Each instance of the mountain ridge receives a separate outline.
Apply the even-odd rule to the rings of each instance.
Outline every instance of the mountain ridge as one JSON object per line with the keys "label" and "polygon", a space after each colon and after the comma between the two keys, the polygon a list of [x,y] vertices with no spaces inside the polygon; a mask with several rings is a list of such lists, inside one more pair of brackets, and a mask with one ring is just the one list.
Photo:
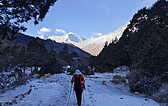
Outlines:
{"label": "mountain ridge", "polygon": [[97,56],[102,50],[104,46],[105,42],[108,42],[108,44],[112,42],[112,40],[117,39],[115,38],[119,39],[122,35],[124,31],[127,27],[127,25],[130,23],[128,22],[127,24],[119,28],[115,31],[108,34],[106,34],[97,38],[93,38],[89,39],[88,44],[84,45],[81,46],[83,46],[82,49],[87,52],[95,56]]}
{"label": "mountain ridge", "polygon": [[76,36],[72,33],[67,33],[67,34],[60,36],[54,35],[48,36],[48,37],[44,35],[40,36],[38,36],[39,38],[44,39],[50,39],[56,42],[60,43],[64,42],[62,43],[71,43],[77,46],[79,42],[80,43],[81,43],[85,40],[87,40],[81,36]]}
{"label": "mountain ridge", "polygon": [[[58,53],[59,52],[63,50],[64,46],[67,46],[69,54],[70,53],[75,52],[80,56],[86,57],[90,57],[92,55],[84,51],[78,47],[70,45],[71,44],[59,43],[49,39],[45,40],[38,37],[37,36],[37,40],[39,43],[43,43],[48,51],[54,51]],[[14,42],[23,44],[26,48],[28,44],[34,37],[26,35],[19,33],[21,34],[17,34],[16,37],[17,37],[14,41]]]}
{"label": "mountain ridge", "polygon": [[113,42],[111,41],[117,38],[118,40],[122,35],[122,34],[126,28],[129,23],[129,21],[127,24],[119,28],[115,31],[112,32],[108,34],[106,34],[97,38],[94,38],[92,37],[88,39],[86,39],[81,36],[76,36],[72,33],[68,33],[64,35],[60,36],[53,35],[48,37],[44,36],[46,35],[39,36],[39,38],[44,39],[49,39],[54,41],[58,43],[63,43],[72,44],[89,53],[92,55],[96,56],[100,53],[103,48],[106,41],[109,43]]}

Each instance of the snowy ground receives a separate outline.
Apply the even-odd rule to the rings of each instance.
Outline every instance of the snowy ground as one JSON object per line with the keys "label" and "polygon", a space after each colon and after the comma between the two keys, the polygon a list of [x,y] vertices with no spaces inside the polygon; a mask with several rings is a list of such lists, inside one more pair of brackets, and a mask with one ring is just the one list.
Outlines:
{"label": "snowy ground", "polygon": [[[71,75],[61,74],[56,74],[46,78],[34,79],[25,85],[20,86],[13,90],[6,91],[5,93],[1,94],[0,95],[0,104],[2,104],[2,106],[5,106],[10,103],[11,105],[16,106],[67,106],[69,95],[71,91],[71,93],[68,106],[77,106],[75,93],[71,88],[71,86],[70,81],[72,77]],[[82,106],[159,106],[159,104],[151,99],[145,98],[142,96],[134,94],[129,93],[128,87],[124,87],[124,85],[116,85],[110,82],[112,78],[113,74],[103,73],[105,74],[94,74],[99,77],[97,78],[86,78],[85,76],[86,85],[86,89],[83,93],[82,98],[84,95],[84,99],[82,101]],[[105,81],[106,85],[103,85],[102,83],[103,79]]]}

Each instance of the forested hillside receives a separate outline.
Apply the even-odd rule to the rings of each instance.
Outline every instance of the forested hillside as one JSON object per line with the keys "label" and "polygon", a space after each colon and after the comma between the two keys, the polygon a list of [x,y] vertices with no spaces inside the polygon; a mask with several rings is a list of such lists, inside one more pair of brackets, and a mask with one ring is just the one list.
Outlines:
{"label": "forested hillside", "polygon": [[[137,91],[142,92],[148,94],[150,94],[158,90],[162,83],[168,82],[167,72],[168,70],[168,1],[164,0],[159,0],[150,8],[148,8],[144,7],[144,8],[140,10],[135,14],[130,22],[130,23],[119,40],[115,40],[110,44],[109,45],[105,44],[104,48],[97,58],[98,60],[97,64],[96,65],[96,71],[111,71],[118,66],[122,65],[126,65],[131,66],[132,75],[129,76],[132,83],[130,86],[130,90],[133,91]],[[150,85],[150,88],[149,86],[145,88],[146,84]]]}

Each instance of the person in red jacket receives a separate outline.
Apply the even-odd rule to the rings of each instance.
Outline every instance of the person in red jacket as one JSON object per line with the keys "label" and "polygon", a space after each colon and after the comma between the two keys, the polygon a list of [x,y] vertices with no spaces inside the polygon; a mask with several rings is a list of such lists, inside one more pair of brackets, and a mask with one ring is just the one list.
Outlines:
{"label": "person in red jacket", "polygon": [[72,85],[74,82],[74,86],[73,89],[76,93],[77,102],[78,106],[81,106],[82,94],[82,93],[85,88],[85,80],[81,72],[77,69],[74,74],[72,78],[71,83]]}

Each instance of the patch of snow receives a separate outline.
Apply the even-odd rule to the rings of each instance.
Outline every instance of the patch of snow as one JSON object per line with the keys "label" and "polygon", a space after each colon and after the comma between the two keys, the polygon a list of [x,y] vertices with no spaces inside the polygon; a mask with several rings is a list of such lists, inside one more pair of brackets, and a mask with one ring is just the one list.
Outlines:
{"label": "patch of snow", "polygon": [[[47,105],[53,106],[51,105],[58,106],[67,106],[69,95],[70,97],[68,106],[77,106],[76,95],[74,91],[72,90],[70,80],[71,82],[72,75],[60,74],[54,74],[54,75],[47,77],[42,77],[39,79],[33,78],[30,82],[25,85],[20,86],[13,90],[6,91],[5,93],[1,94],[0,95],[0,104],[2,104],[2,106],[6,106],[6,104],[4,103],[10,102],[14,100],[18,102],[17,104],[13,103],[13,106],[23,106],[21,105],[28,106],[39,106],[37,105],[44,106],[49,106]],[[99,77],[97,78],[85,78],[86,84],[85,82],[86,89],[83,93],[82,98],[85,97],[82,101],[82,106],[134,106],[159,106],[159,104],[153,100],[151,99],[145,98],[141,96],[135,94],[131,94],[129,91],[128,87],[124,87],[124,85],[116,85],[108,81],[113,78],[114,74],[115,73],[95,73],[94,77],[95,76]],[[104,80],[106,81],[106,85],[103,85],[102,82]]]}

